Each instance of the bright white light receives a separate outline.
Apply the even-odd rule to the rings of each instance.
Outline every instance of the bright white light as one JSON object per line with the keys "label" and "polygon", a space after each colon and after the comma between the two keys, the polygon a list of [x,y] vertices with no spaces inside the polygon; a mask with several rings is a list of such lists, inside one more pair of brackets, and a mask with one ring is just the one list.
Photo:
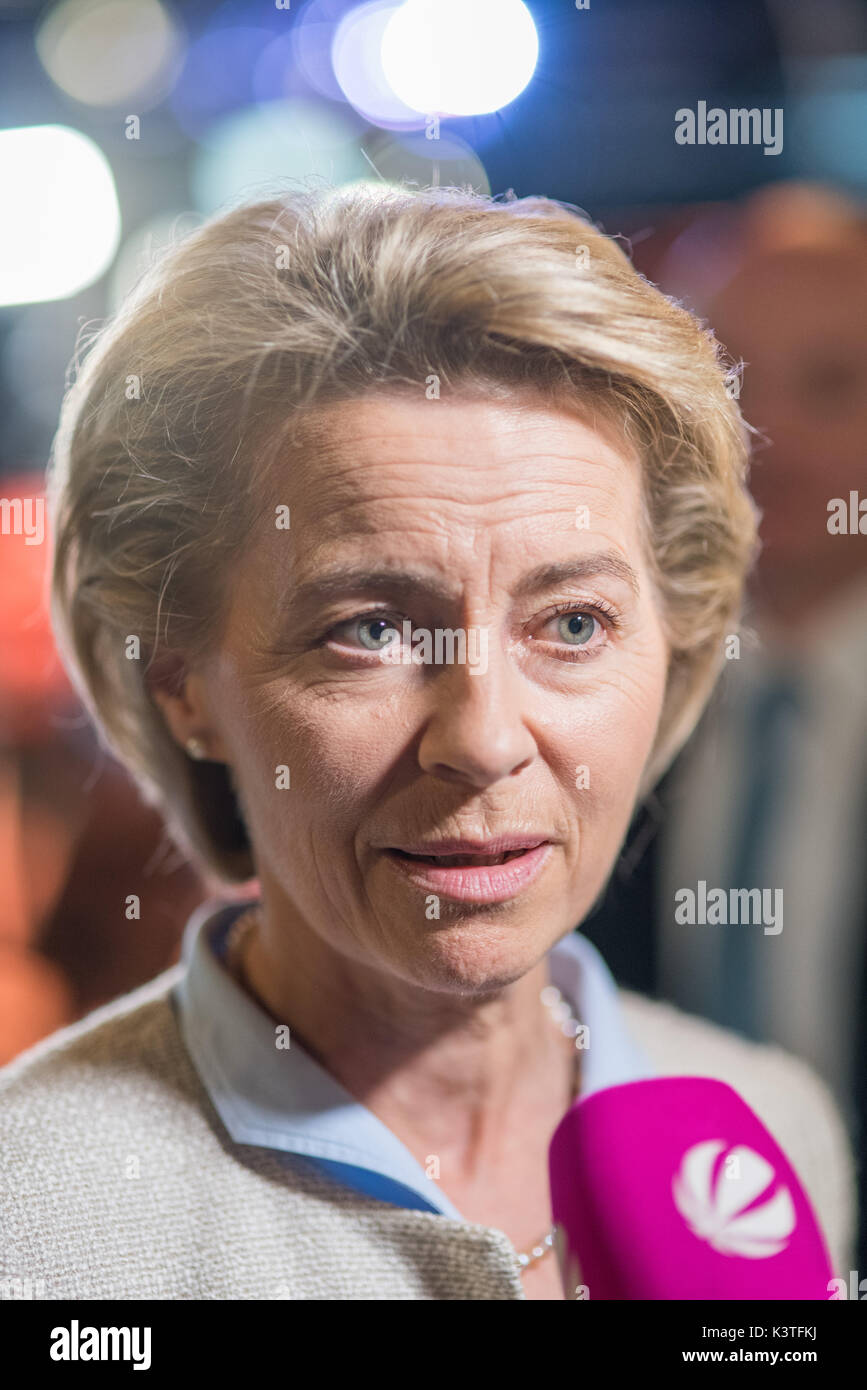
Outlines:
{"label": "bright white light", "polygon": [[331,61],[334,74],[345,96],[366,119],[375,124],[417,126],[423,118],[399,99],[387,80],[382,67],[382,40],[387,26],[400,6],[380,0],[371,0],[344,15],[337,27],[331,47]]}
{"label": "bright white light", "polygon": [[0,303],[8,305],[66,299],[96,281],[110,265],[119,244],[120,215],[113,176],[104,155],[92,140],[78,131],[57,125],[15,128],[0,131],[0,186],[3,190],[5,214],[0,221]]}
{"label": "bright white light", "polygon": [[411,108],[424,114],[469,115],[495,111],[511,102],[523,91],[532,76],[538,56],[538,36],[531,16],[522,0],[408,0],[390,19],[382,39],[382,63],[385,76],[397,96]]}

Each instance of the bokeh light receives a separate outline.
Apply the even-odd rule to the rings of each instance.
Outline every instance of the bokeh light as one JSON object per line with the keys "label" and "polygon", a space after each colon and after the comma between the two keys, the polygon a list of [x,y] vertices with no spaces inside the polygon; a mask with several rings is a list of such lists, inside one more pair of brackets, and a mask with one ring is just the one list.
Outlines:
{"label": "bokeh light", "polygon": [[231,113],[245,108],[255,99],[254,79],[260,59],[274,40],[273,34],[265,27],[225,27],[211,29],[191,45],[171,99],[172,112],[181,128],[193,139],[199,139],[214,125]]}
{"label": "bokeh light", "polygon": [[313,98],[297,97],[263,104],[229,116],[210,131],[198,152],[191,174],[194,203],[206,215],[242,196],[268,196],[263,186],[270,181],[318,179],[338,184],[369,177],[371,171],[359,148],[359,138],[365,127],[351,111]]}
{"label": "bokeh light", "polygon": [[120,236],[120,214],[113,175],[101,150],[91,139],[77,131],[59,124],[0,130],[0,180],[7,208],[16,212],[0,219],[0,304],[18,304],[66,298],[91,284],[103,274],[115,256]]}
{"label": "bokeh light", "polygon": [[441,129],[439,139],[428,140],[423,131],[396,134],[386,131],[373,132],[364,142],[364,149],[372,167],[384,181],[394,183],[407,181],[420,185],[441,185],[470,186],[477,191],[487,193],[491,191],[487,173],[478,155],[467,142],[453,132]]}
{"label": "bokeh light", "polygon": [[867,186],[867,144],[864,133],[867,116],[867,57],[850,55],[823,59],[813,65],[792,105],[792,128],[808,172],[814,175],[831,175],[850,186],[863,189]]}
{"label": "bokeh light", "polygon": [[395,94],[408,106],[425,114],[472,115],[496,111],[511,102],[525,89],[534,71],[538,56],[538,38],[531,14],[521,0],[408,0],[390,18],[382,38],[382,64],[387,79]]}
{"label": "bokeh light", "polygon": [[398,6],[388,0],[372,0],[349,13],[336,28],[331,54],[334,73],[347,100],[372,123],[390,128],[416,128],[425,118],[398,97],[386,77],[382,63],[382,44],[385,31]]}
{"label": "bokeh light", "polygon": [[314,92],[335,101],[343,100],[343,95],[333,70],[331,54],[334,37],[339,25],[346,15],[356,8],[357,0],[308,0],[297,16],[290,32],[293,68],[307,83]]}
{"label": "bokeh light", "polygon": [[81,103],[96,106],[114,106],[134,99],[141,111],[161,101],[172,88],[183,60],[185,41],[180,28],[160,0],[61,0],[40,23],[35,34],[36,51],[47,73],[59,88]]}

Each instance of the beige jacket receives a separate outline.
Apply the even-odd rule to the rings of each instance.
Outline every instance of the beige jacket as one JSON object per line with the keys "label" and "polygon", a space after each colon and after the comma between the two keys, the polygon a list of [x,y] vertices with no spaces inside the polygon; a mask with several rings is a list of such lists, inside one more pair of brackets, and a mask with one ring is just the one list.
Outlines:
{"label": "beige jacket", "polygon": [[[358,1194],[325,1178],[303,1157],[231,1142],[198,1077],[181,1039],[169,993],[183,967],[179,964],[139,989],[36,1045],[0,1071],[0,1298],[31,1296],[52,1299],[249,1299],[432,1300],[525,1298],[511,1245],[504,1232],[437,1214],[408,1210]],[[629,1028],[663,1074],[703,1074],[732,1083],[781,1143],[805,1185],[826,1235],[835,1274],[848,1275],[856,1225],[853,1162],[844,1127],[826,1086],[805,1064],[774,1048],[757,1045],[669,1007],[622,990],[620,995]]]}

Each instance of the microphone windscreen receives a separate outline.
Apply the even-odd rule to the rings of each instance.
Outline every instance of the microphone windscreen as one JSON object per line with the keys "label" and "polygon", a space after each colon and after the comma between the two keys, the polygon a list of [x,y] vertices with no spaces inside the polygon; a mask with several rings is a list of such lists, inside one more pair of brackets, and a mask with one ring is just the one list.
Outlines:
{"label": "microphone windscreen", "polygon": [[548,1152],[557,1251],[567,1296],[601,1300],[827,1299],[832,1270],[825,1241],[808,1198],[788,1158],[756,1114],[730,1085],[712,1078],[676,1076],[635,1081],[591,1093],[573,1104],[556,1129]]}

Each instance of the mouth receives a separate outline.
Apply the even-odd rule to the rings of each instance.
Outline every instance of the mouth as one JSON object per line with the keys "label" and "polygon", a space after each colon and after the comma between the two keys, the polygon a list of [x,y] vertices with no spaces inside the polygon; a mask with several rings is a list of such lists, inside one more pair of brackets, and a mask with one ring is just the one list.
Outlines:
{"label": "mouth", "polygon": [[458,901],[480,904],[502,902],[519,895],[535,881],[549,862],[554,848],[552,842],[544,838],[521,839],[513,836],[510,842],[493,842],[488,846],[476,844],[466,848],[451,842],[444,842],[442,853],[432,853],[429,846],[408,848],[388,847],[382,851],[386,859],[416,886]]}
{"label": "mouth", "polygon": [[533,848],[545,842],[540,840],[536,844],[498,853],[486,853],[423,854],[413,853],[395,848],[388,851],[410,862],[426,863],[442,867],[490,867],[499,865],[524,856]]}

